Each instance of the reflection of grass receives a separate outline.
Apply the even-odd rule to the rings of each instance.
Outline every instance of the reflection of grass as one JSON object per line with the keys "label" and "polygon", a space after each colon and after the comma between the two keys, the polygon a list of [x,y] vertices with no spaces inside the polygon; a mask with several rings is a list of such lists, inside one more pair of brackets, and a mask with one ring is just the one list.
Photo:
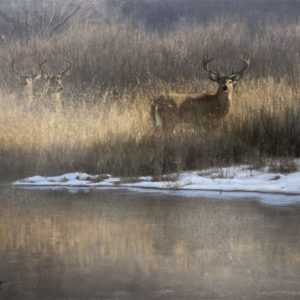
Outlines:
{"label": "reflection of grass", "polygon": [[[284,274],[290,279],[281,281],[281,289],[298,291],[298,281],[300,254],[297,238],[300,226],[299,210],[262,206],[252,200],[236,201],[210,201],[204,198],[195,200],[179,197],[162,197],[106,191],[81,195],[43,191],[17,190],[4,187],[0,193],[1,212],[0,225],[0,269],[15,290],[21,292],[19,299],[24,299],[24,288],[34,291],[37,285],[45,287],[45,297],[39,293],[39,299],[45,299],[49,293],[49,284],[64,283],[62,299],[76,299],[86,290],[87,299],[99,299],[99,284],[110,290],[108,296],[112,298],[110,291],[131,289],[133,277],[139,294],[134,293],[130,299],[148,299],[145,295],[146,291],[160,290],[164,287],[176,287],[180,293],[177,299],[203,299],[203,288],[208,287],[207,299],[215,297],[210,288],[213,281],[215,289],[224,291],[224,287],[228,287],[228,293],[223,294],[225,299],[241,299],[246,291],[252,293],[249,298],[257,299],[257,287],[275,290],[278,288],[278,280],[273,280]],[[149,299],[174,299],[176,297],[159,297],[152,294]],[[16,257],[18,261],[18,271],[16,274],[16,265],[9,262]],[[180,290],[193,291],[186,297]],[[18,299],[6,294],[8,299]],[[59,297],[60,288],[54,297]],[[82,283],[88,287],[83,291]],[[236,273],[240,275],[237,283]],[[19,279],[25,280],[20,285]],[[5,293],[6,285],[1,292]],[[91,296],[92,289],[96,293]]]}
{"label": "reflection of grass", "polygon": [[[2,97],[0,116],[1,123],[0,142],[1,159],[0,163],[2,176],[16,173],[20,176],[36,174],[50,175],[79,170],[95,174],[110,173],[129,177],[148,174],[156,175],[156,179],[164,181],[176,181],[177,175],[161,176],[162,173],[178,171],[185,169],[200,169],[204,167],[221,166],[231,163],[260,163],[264,157],[281,155],[282,157],[300,155],[300,113],[296,90],[285,83],[275,84],[273,80],[245,81],[236,90],[236,97],[229,114],[218,127],[200,128],[176,127],[174,131],[163,134],[153,130],[149,116],[149,98],[154,92],[140,86],[138,97],[135,92],[129,95],[133,102],[122,102],[122,93],[114,104],[76,105],[70,101],[63,114],[54,114],[42,109],[34,109],[26,113],[11,99]],[[293,165],[283,160],[279,165],[274,165],[281,173],[293,169]],[[273,101],[276,96],[277,102]]]}

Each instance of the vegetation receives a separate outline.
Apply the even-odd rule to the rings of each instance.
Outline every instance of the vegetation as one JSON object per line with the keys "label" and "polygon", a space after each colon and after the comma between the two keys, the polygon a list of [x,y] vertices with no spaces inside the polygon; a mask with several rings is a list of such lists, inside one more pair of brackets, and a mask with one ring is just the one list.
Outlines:
{"label": "vegetation", "polygon": [[[51,175],[72,171],[84,171],[92,173],[111,173],[115,175],[132,176],[146,174],[160,175],[167,172],[246,162],[262,165],[268,157],[295,157],[300,155],[300,84],[299,22],[280,23],[266,22],[259,30],[255,30],[246,22],[223,17],[204,24],[181,24],[166,32],[157,32],[129,23],[114,22],[110,24],[89,22],[75,22],[54,34],[33,34],[28,38],[14,38],[4,42],[0,48],[0,87],[1,91],[0,132],[0,176],[14,178],[36,174]],[[213,121],[203,127],[193,127],[188,124],[180,124],[167,133],[159,132],[152,127],[149,114],[149,103],[154,96],[170,91],[185,92],[214,92],[216,87],[207,77],[201,66],[202,57],[208,52],[213,54],[224,73],[231,70],[245,50],[251,56],[250,70],[236,88],[230,112],[222,121]],[[62,113],[53,113],[43,97],[37,97],[29,109],[18,92],[19,86],[18,80],[11,67],[11,60],[15,59],[17,68],[24,71],[38,68],[37,61],[49,60],[48,68],[53,72],[60,69],[65,57],[72,63],[72,69],[63,81],[64,89],[62,94],[64,108]]]}

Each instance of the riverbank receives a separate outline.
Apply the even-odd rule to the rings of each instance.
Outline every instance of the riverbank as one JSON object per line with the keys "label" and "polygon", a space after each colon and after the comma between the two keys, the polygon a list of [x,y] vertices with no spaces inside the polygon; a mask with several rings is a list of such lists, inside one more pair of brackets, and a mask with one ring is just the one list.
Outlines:
{"label": "riverbank", "polygon": [[64,174],[60,176],[35,176],[17,180],[11,184],[15,186],[44,188],[53,187],[93,188],[104,187],[114,187],[137,188],[162,190],[203,191],[232,192],[259,193],[264,193],[288,195],[300,195],[300,160],[295,160],[294,164],[295,170],[289,173],[275,172],[273,167],[268,166],[259,169],[255,169],[247,165],[236,166],[220,168],[212,168],[199,171],[192,171],[168,174],[157,178],[152,176],[130,177],[116,177],[108,174],[94,175],[77,172]]}

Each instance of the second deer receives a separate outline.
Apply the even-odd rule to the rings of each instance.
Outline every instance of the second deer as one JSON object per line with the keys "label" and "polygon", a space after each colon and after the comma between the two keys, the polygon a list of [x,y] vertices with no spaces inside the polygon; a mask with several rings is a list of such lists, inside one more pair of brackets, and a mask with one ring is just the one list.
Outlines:
{"label": "second deer", "polygon": [[50,104],[54,106],[54,110],[58,113],[62,112],[63,108],[62,100],[61,98],[61,94],[64,88],[62,81],[63,78],[71,68],[71,64],[67,59],[63,59],[65,60],[65,67],[63,71],[58,73],[53,74],[48,72],[45,67],[43,63],[41,66],[42,74],[43,78],[46,82],[45,86],[44,87],[43,92],[41,97],[46,97],[46,100],[50,102]]}

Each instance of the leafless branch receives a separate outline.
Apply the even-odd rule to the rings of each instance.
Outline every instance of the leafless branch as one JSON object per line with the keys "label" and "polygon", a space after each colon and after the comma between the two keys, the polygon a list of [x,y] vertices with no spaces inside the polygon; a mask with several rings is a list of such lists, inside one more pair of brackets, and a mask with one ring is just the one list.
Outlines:
{"label": "leafless branch", "polygon": [[78,13],[82,6],[84,2],[85,1],[83,1],[79,3],[72,13],[71,13],[64,18],[59,24],[54,27],[53,32],[54,33],[56,31],[66,23],[67,23],[69,19],[70,19],[75,15]]}

